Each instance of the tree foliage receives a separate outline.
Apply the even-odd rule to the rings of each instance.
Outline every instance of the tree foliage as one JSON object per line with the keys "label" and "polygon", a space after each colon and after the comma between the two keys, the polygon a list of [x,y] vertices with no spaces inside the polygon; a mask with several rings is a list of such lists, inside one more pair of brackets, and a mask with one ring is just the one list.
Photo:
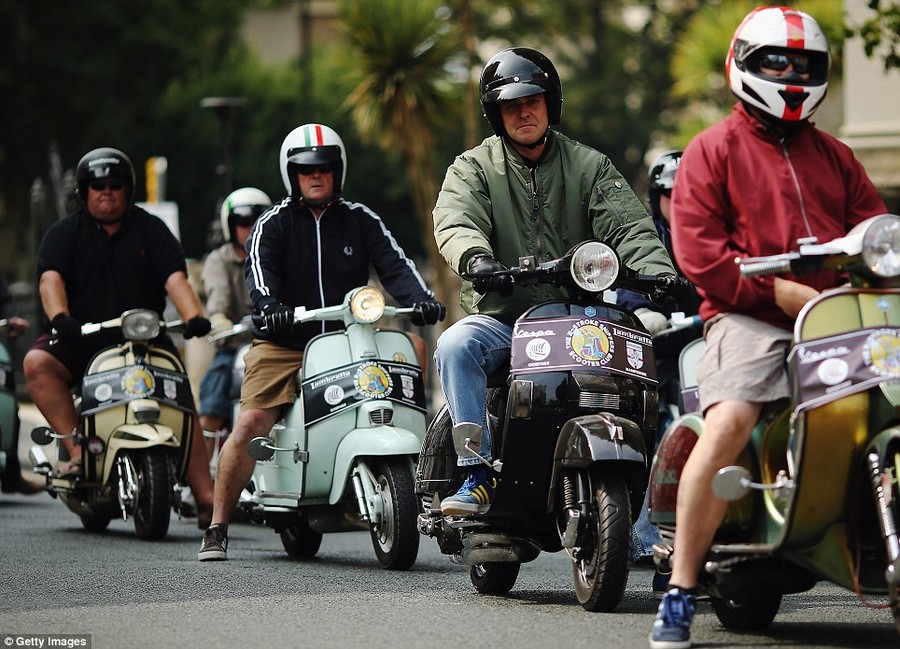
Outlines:
{"label": "tree foliage", "polygon": [[865,52],[868,57],[881,55],[885,71],[895,68],[900,68],[900,3],[893,1],[870,0],[867,4],[873,14],[859,25],[848,29],[848,36],[859,35],[862,39]]}

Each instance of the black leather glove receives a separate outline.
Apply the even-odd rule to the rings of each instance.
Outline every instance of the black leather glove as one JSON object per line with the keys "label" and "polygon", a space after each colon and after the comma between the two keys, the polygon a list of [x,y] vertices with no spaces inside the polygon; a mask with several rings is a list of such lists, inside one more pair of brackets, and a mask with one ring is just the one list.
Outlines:
{"label": "black leather glove", "polygon": [[670,308],[675,308],[678,303],[682,303],[689,302],[696,299],[697,294],[694,286],[690,281],[683,277],[674,275],[661,275],[657,278],[663,284],[656,288],[650,298],[655,303],[662,306]]}
{"label": "black leather glove", "polygon": [[490,274],[500,271],[505,271],[509,269],[491,256],[484,254],[472,256],[467,265],[467,273],[473,276],[471,280],[475,291],[484,294],[490,292],[498,292],[503,296],[511,295],[513,287],[513,280],[511,275],[496,275]]}
{"label": "black leather glove", "polygon": [[446,313],[446,309],[444,304],[434,299],[427,299],[419,302],[414,305],[415,310],[411,317],[411,322],[416,326],[433,325],[440,321],[444,320]]}
{"label": "black leather glove", "polygon": [[202,316],[195,316],[186,322],[183,335],[185,339],[204,336],[211,331],[211,324],[209,320]]}
{"label": "black leather glove", "polygon": [[263,320],[268,333],[276,336],[289,334],[292,332],[294,324],[294,310],[288,306],[278,303],[273,303],[263,308]]}
{"label": "black leather glove", "polygon": [[76,319],[66,314],[60,313],[51,320],[52,332],[58,341],[63,342],[73,342],[78,341],[81,337],[81,323]]}

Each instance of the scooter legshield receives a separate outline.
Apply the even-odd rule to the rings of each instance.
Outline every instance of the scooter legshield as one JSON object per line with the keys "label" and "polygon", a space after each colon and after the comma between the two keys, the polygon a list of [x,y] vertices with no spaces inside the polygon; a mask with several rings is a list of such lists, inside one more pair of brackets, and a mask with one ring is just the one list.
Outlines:
{"label": "scooter legshield", "polygon": [[419,437],[409,430],[393,427],[382,426],[372,428],[356,429],[345,436],[337,450],[332,488],[329,498],[329,504],[333,505],[340,501],[345,491],[352,468],[358,457],[385,456],[408,456],[410,471],[414,471],[414,463],[420,449],[421,443]]}

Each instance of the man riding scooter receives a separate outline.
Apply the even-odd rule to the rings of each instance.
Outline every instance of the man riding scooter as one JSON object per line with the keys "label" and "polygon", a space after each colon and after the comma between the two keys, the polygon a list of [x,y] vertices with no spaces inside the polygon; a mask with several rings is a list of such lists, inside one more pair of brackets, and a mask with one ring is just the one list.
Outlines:
{"label": "man riding scooter", "polygon": [[252,476],[255,463],[245,449],[252,438],[268,434],[297,393],[296,374],[302,363],[304,346],[316,335],[339,327],[341,323],[325,322],[294,325],[294,307],[316,308],[341,303],[349,290],[367,284],[370,264],[374,266],[385,288],[402,304],[415,307],[414,325],[433,324],[445,318],[445,307],[435,297],[380,218],[369,207],[343,199],[342,193],[347,177],[347,159],[343,141],[333,129],[321,124],[306,124],[291,131],[282,143],[279,159],[280,172],[288,195],[263,215],[255,225],[247,244],[246,278],[255,309],[262,317],[264,328],[254,328],[255,341],[245,357],[246,369],[241,391],[241,410],[237,421],[221,452],[215,488],[213,524],[207,529],[198,556],[199,561],[227,560],[227,527],[240,494]]}

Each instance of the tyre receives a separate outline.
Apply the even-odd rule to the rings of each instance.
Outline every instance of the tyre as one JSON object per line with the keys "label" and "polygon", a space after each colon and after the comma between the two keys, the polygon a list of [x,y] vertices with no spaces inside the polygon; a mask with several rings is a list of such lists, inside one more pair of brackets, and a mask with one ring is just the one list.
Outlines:
{"label": "tyre", "polygon": [[370,467],[380,488],[377,494],[381,499],[382,521],[370,529],[373,546],[379,563],[387,570],[405,570],[412,566],[417,557],[420,536],[416,526],[419,510],[415,495],[412,475],[404,458],[376,459]]}
{"label": "tyre", "polygon": [[623,476],[615,472],[604,472],[596,467],[591,469],[590,478],[592,493],[589,518],[581,537],[581,545],[573,550],[573,573],[576,596],[583,609],[594,612],[608,612],[614,610],[621,601],[627,583],[631,536],[631,513],[629,493]]}
{"label": "tyre", "polygon": [[721,624],[728,630],[760,630],[769,626],[774,619],[780,607],[782,596],[780,592],[753,591],[734,598],[729,599],[718,597],[709,597],[712,607]]}
{"label": "tyre", "polygon": [[137,487],[135,495],[133,516],[135,529],[138,537],[144,540],[159,540],[165,537],[169,528],[172,490],[169,472],[167,450],[162,447],[152,447],[131,454],[137,478]]}
{"label": "tyre", "polygon": [[80,517],[83,527],[87,530],[96,532],[105,530],[108,526],[111,520],[110,516],[95,514],[87,514]]}
{"label": "tyre", "polygon": [[469,567],[469,574],[471,582],[479,593],[487,595],[505,595],[512,589],[518,576],[521,564],[517,562],[495,562],[474,565]]}
{"label": "tyre", "polygon": [[291,558],[300,559],[308,559],[314,557],[318,551],[320,547],[322,539],[322,534],[310,528],[305,516],[301,521],[284,529],[280,532],[280,536],[284,549]]}

